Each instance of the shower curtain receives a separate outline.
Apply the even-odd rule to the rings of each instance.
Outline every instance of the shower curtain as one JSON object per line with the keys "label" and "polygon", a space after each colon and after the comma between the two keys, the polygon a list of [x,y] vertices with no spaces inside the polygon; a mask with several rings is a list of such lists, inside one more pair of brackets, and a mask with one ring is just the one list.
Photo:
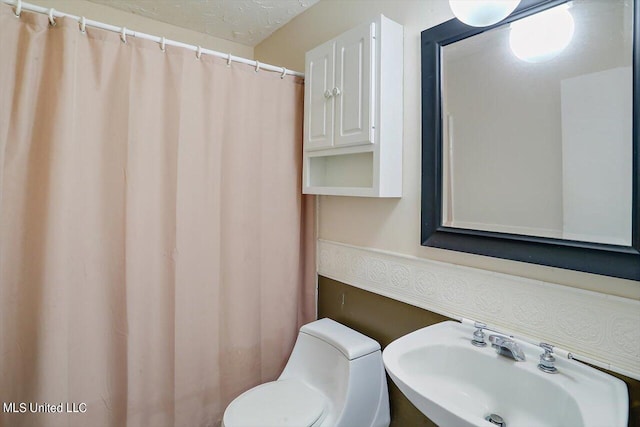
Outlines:
{"label": "shower curtain", "polygon": [[0,348],[0,426],[218,426],[225,406],[242,391],[278,376],[294,344],[299,326],[315,317],[313,201],[300,195],[303,81],[239,64],[226,65],[226,61],[167,45],[164,53],[156,43],[128,37],[124,43],[118,34],[88,27],[83,34],[75,21],[65,18],[50,26],[47,16],[24,12],[16,19],[12,7],[0,5]]}

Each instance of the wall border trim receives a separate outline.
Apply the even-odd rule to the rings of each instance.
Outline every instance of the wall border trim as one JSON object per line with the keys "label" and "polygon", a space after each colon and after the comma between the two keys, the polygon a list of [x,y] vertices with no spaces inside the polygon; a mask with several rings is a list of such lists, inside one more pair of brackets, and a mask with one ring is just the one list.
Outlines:
{"label": "wall border trim", "polygon": [[531,279],[425,259],[376,249],[359,247],[320,239],[318,243],[318,274],[341,282],[456,319],[463,317],[484,322],[499,329],[554,344],[561,348],[601,363],[606,369],[640,380],[640,301]]}

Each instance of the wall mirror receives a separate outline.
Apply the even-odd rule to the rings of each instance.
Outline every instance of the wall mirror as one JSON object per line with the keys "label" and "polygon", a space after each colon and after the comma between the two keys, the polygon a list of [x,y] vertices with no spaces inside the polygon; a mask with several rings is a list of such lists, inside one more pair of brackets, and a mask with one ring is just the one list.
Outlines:
{"label": "wall mirror", "polygon": [[422,245],[443,248],[576,270],[640,281],[639,138],[639,21],[638,0],[524,0],[512,15],[496,25],[482,28],[470,27],[455,19],[422,32]]}

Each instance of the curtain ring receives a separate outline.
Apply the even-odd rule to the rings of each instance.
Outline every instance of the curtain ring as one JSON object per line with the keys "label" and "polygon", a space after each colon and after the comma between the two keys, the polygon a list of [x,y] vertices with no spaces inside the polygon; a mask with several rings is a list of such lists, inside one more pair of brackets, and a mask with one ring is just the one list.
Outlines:
{"label": "curtain ring", "polygon": [[232,57],[231,53],[228,53],[227,62],[227,67],[231,67]]}
{"label": "curtain ring", "polygon": [[81,33],[86,33],[86,19],[83,15],[80,19],[80,21],[79,28]]}
{"label": "curtain ring", "polygon": [[259,72],[261,65],[259,61],[256,61],[256,65],[255,70],[256,73]]}
{"label": "curtain ring", "polygon": [[166,40],[164,36],[161,39],[160,44],[160,48],[162,52],[165,52],[166,50]]}
{"label": "curtain ring", "polygon": [[201,46],[197,46],[196,54],[196,58],[199,59],[200,59],[202,54],[202,50]]}
{"label": "curtain ring", "polygon": [[22,9],[22,0],[17,0],[17,2],[14,14],[15,14],[16,18],[20,18],[21,13]]}
{"label": "curtain ring", "polygon": [[120,34],[121,41],[126,44],[127,43],[126,34],[126,27],[122,27]]}
{"label": "curtain ring", "polygon": [[56,24],[54,16],[54,8],[50,8],[52,9],[49,9],[48,16],[49,22],[51,26],[56,26]]}
{"label": "curtain ring", "polygon": [[288,71],[284,66],[283,69],[282,73],[280,77],[282,79],[284,79],[287,74]]}

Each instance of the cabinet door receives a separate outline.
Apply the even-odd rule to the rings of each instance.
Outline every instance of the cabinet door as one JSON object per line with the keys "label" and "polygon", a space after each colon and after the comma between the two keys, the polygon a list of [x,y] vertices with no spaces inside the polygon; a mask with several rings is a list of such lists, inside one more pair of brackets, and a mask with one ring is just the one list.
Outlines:
{"label": "cabinet door", "polygon": [[353,29],[336,39],[336,91],[334,89],[336,130],[334,145],[341,146],[374,143],[373,125],[374,99],[373,85],[374,81],[373,48],[375,23]]}
{"label": "cabinet door", "polygon": [[332,148],[334,139],[334,99],[332,93],[334,86],[334,68],[335,44],[331,42],[313,49],[306,54],[305,83],[304,148],[308,150]]}

